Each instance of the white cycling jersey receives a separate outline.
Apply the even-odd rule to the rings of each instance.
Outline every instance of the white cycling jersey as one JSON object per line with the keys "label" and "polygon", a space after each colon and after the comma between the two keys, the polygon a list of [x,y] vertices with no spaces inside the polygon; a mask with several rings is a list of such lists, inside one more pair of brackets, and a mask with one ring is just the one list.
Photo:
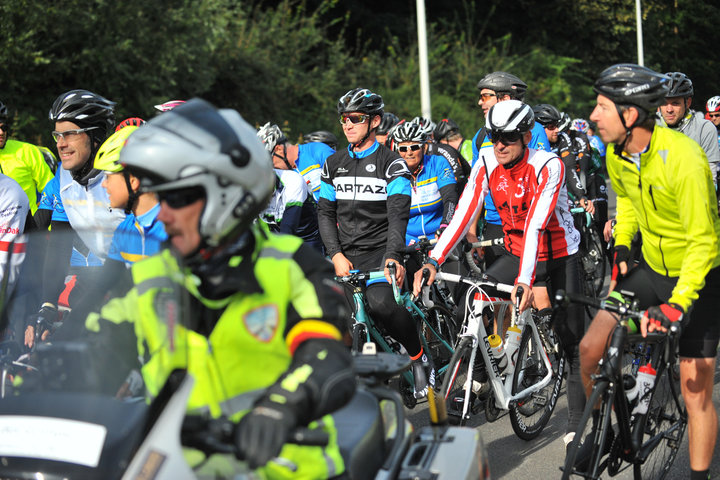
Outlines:
{"label": "white cycling jersey", "polygon": [[[4,280],[6,275],[9,275],[8,284],[10,288],[14,285],[20,266],[24,260],[25,252],[25,244],[22,237],[29,208],[29,203],[27,195],[17,182],[4,174],[0,174],[0,285]],[[8,268],[8,256],[12,252],[12,259]]]}

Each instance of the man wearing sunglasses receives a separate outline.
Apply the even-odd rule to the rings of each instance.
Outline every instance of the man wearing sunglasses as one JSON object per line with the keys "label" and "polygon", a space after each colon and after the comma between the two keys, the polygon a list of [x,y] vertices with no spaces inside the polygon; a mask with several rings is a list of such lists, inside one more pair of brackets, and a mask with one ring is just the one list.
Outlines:
{"label": "man wearing sunglasses", "polygon": [[683,133],[697,142],[704,150],[709,163],[713,179],[717,188],[717,179],[720,172],[720,148],[717,141],[717,130],[712,122],[705,119],[703,114],[690,108],[694,92],[694,88],[691,79],[681,72],[669,72],[665,74],[670,78],[670,88],[663,104],[658,109],[657,124]]}
{"label": "man wearing sunglasses", "polygon": [[[10,139],[11,129],[10,116],[6,105],[0,100],[0,172],[16,181],[22,188],[27,196],[30,208],[30,215],[36,212],[40,195],[47,184],[53,178],[53,174],[44,159],[42,151],[37,147],[28,143]],[[31,215],[26,223],[27,229],[31,229],[34,225]]]}
{"label": "man wearing sunglasses", "polygon": [[391,262],[397,264],[397,285],[402,285],[405,273],[403,262],[405,239],[411,200],[410,172],[406,163],[400,156],[376,141],[376,131],[382,120],[384,104],[381,96],[363,88],[356,88],[349,91],[338,100],[337,109],[349,146],[328,157],[323,169],[320,197],[318,204],[318,216],[320,231],[328,256],[333,262],[337,276],[346,276],[351,269],[368,270],[384,269],[386,279],[368,284],[366,295],[370,315],[387,329],[392,337],[403,345],[413,361],[413,372],[415,379],[415,397],[420,398],[427,396],[428,385],[434,385],[434,372],[420,343],[413,319],[406,309],[398,305],[393,296],[387,264]]}
{"label": "man wearing sunglasses", "polygon": [[[487,275],[504,283],[515,284],[510,298],[515,302],[518,288],[523,286],[523,296],[519,298],[521,310],[531,307],[533,298],[533,286],[546,286],[553,296],[557,290],[563,289],[569,292],[581,292],[577,254],[581,234],[573,226],[572,216],[569,211],[563,162],[553,153],[530,148],[531,130],[535,122],[532,108],[517,100],[506,100],[495,105],[488,111],[486,127],[491,133],[493,147],[481,150],[452,220],[429,255],[431,260],[422,267],[431,271],[429,282],[433,281],[440,266],[465,235],[479,212],[486,197],[492,192],[502,223],[505,253],[486,270]],[[584,311],[581,305],[573,305],[565,311],[557,311],[551,320],[553,329],[560,337],[570,369],[568,377],[568,407],[569,413],[567,433],[574,432],[584,409],[585,397],[579,374],[578,344],[584,332]],[[422,280],[422,269],[415,276],[413,293],[420,294]]]}
{"label": "man wearing sunglasses", "polygon": [[315,201],[319,200],[320,186],[320,175],[326,159],[336,151],[326,144],[321,142],[312,142],[298,145],[290,143],[278,125],[268,122],[258,130],[258,135],[272,156],[272,161],[275,169],[286,170],[294,170],[303,176],[310,188]]}
{"label": "man wearing sunglasses", "polygon": [[[33,217],[38,228],[45,229],[50,225],[53,231],[72,229],[78,234],[73,243],[72,236],[49,234],[48,255],[42,275],[43,283],[41,298],[42,305],[38,315],[48,320],[56,317],[60,294],[65,287],[63,280],[68,274],[83,273],[77,277],[78,284],[75,292],[82,291],[81,281],[91,282],[92,270],[86,268],[102,266],[107,256],[114,231],[125,217],[124,210],[110,208],[109,196],[102,185],[106,173],[94,168],[94,158],[104,140],[113,132],[115,122],[114,111],[115,103],[95,93],[85,90],[71,90],[57,97],[48,115],[54,126],[53,137],[57,143],[57,148],[62,167],[44,189],[38,210]],[[35,319],[30,319],[26,334],[26,345],[32,345]],[[69,295],[67,291],[62,294],[64,301],[69,301]],[[102,235],[97,234],[99,229],[105,231]],[[72,288],[73,282],[68,282],[68,288]]]}

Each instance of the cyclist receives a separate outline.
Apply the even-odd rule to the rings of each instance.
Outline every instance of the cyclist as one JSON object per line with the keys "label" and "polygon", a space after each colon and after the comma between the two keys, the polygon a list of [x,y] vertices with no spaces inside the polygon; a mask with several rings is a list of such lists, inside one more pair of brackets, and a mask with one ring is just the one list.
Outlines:
{"label": "cyclist", "polygon": [[109,137],[101,146],[95,158],[94,168],[106,172],[106,177],[102,185],[107,191],[111,208],[124,210],[126,217],[118,226],[114,233],[108,255],[108,259],[122,263],[128,266],[160,251],[161,245],[167,238],[163,225],[157,218],[160,208],[159,202],[153,193],[140,193],[140,179],[129,172],[119,163],[120,152],[128,138],[139,127],[135,126],[126,126]]}
{"label": "cyclist", "polygon": [[[527,84],[511,73],[497,71],[486,75],[478,82],[477,87],[480,92],[479,104],[486,118],[490,108],[499,102],[514,99],[522,101],[527,89]],[[485,196],[484,228],[481,235],[486,240],[491,239],[502,238],[504,234],[500,217],[494,204],[492,196]],[[493,146],[486,126],[477,131],[472,141],[472,167],[478,162],[480,148],[489,148]],[[541,125],[537,124],[531,127],[532,138],[527,147],[539,150],[549,151],[549,143],[545,132]],[[494,246],[482,252],[477,250],[478,257],[484,255],[484,260],[486,267],[491,265],[504,251],[503,247]],[[473,224],[468,232],[468,242],[478,242],[477,225]]]}
{"label": "cyclist", "polygon": [[[41,296],[42,305],[38,314],[49,319],[56,317],[58,300],[63,287],[63,280],[70,266],[75,267],[101,266],[107,256],[113,232],[125,217],[123,210],[111,209],[107,193],[102,185],[106,173],[94,168],[93,160],[97,151],[114,127],[114,103],[101,96],[86,90],[71,90],[59,96],[53,104],[48,116],[56,128],[53,132],[62,166],[54,178],[47,184],[34,219],[39,228],[44,229],[50,225],[53,231],[72,229],[78,234],[74,244],[71,236],[50,234],[47,251],[52,253],[45,263]],[[31,323],[26,330],[26,345],[32,346],[34,329]],[[97,228],[102,228],[108,234],[98,235]],[[69,288],[74,284],[70,281]]]}
{"label": "cyclist", "polygon": [[[449,145],[459,152],[465,161],[465,163],[469,165],[472,160],[472,141],[464,138],[456,122],[451,119],[447,118],[440,121],[437,125],[434,132],[434,138],[436,142]],[[469,174],[469,169],[467,173]]]}
{"label": "cyclist", "polygon": [[717,141],[717,130],[712,122],[706,120],[701,112],[696,112],[690,108],[694,91],[692,81],[684,74],[680,72],[669,72],[665,74],[671,79],[670,88],[664,103],[658,110],[657,125],[665,126],[685,134],[701,145],[707,157],[716,187],[717,187],[717,178],[720,168],[720,148]]}
{"label": "cyclist", "polygon": [[390,132],[392,128],[400,122],[400,120],[398,116],[390,112],[384,112],[382,118],[381,122],[376,131],[376,139],[380,144],[391,148],[390,141],[388,138]]}
{"label": "cyclist", "polygon": [[[198,319],[191,327],[175,325],[194,344],[207,345],[189,357],[188,368],[195,381],[187,406],[188,412],[228,417],[240,423],[234,435],[237,448],[252,468],[260,468],[261,478],[329,478],[344,472],[332,418],[326,415],[347,403],[355,388],[349,353],[339,340],[346,312],[341,290],[332,280],[330,264],[299,239],[289,236],[276,236],[254,221],[272,194],[274,176],[269,156],[253,129],[235,110],[217,109],[201,99],[192,99],[182,106],[158,116],[132,134],[121,153],[121,164],[142,180],[143,192],[157,192],[161,204],[159,219],[165,224],[171,249],[131,266],[136,287],[128,295],[138,297],[147,310],[116,308],[123,303],[110,303],[98,313],[87,317],[86,328],[99,346],[112,345],[97,352],[97,361],[102,363],[108,387],[120,385],[129,369],[138,367],[138,352],[145,352],[141,373],[150,396],[157,396],[172,368],[173,342],[168,343],[161,294],[172,286],[157,283],[173,272],[177,287],[190,293],[188,318]],[[328,447],[284,446],[290,431],[318,419],[331,438]],[[227,475],[211,459],[196,472],[205,479]]]}
{"label": "cyclist", "polygon": [[459,197],[467,181],[471,168],[469,164],[456,148],[448,143],[442,143],[434,140],[434,133],[438,127],[432,122],[421,117],[415,117],[411,122],[419,125],[428,140],[427,147],[427,155],[442,156],[450,164],[456,181],[456,189]]}
{"label": "cyclist", "polygon": [[[493,195],[503,224],[506,253],[497,259],[485,272],[504,283],[515,284],[510,298],[515,302],[518,286],[524,287],[519,307],[524,310],[531,305],[533,298],[532,285],[546,285],[553,293],[560,289],[581,292],[577,255],[580,235],[573,225],[569,211],[563,164],[554,153],[529,148],[535,118],[532,109],[518,100],[506,100],[491,107],[486,118],[486,128],[491,134],[493,149],[484,149],[474,167],[455,214],[430,254],[430,262],[422,266],[431,272],[429,282],[433,281],[436,273],[448,255],[466,234],[483,203],[485,196]],[[584,332],[584,309],[576,305],[566,312],[555,314],[551,324],[562,342],[570,369],[568,377],[568,435],[575,431],[584,409],[585,396],[580,382],[577,346]],[[422,271],[415,274],[414,293],[420,294],[422,280]]]}
{"label": "cyclist", "polygon": [[306,143],[315,142],[319,142],[324,143],[329,146],[333,149],[333,151],[337,150],[339,142],[336,136],[331,132],[323,130],[318,130],[320,131],[315,131],[303,136],[304,142]]}
{"label": "cyclist", "polygon": [[720,146],[720,96],[714,96],[709,99],[706,103],[706,118],[712,122],[715,126],[717,130],[718,138],[718,142]]}
{"label": "cyclist", "polygon": [[324,143],[314,142],[298,145],[291,144],[279,126],[268,122],[258,130],[258,135],[270,153],[275,169],[294,170],[300,173],[310,187],[313,197],[317,202],[320,192],[320,177],[323,166],[328,156],[334,153],[334,150]]}
{"label": "cyclist", "polygon": [[[396,149],[405,161],[411,173],[412,192],[409,219],[405,238],[406,244],[410,245],[418,241],[420,237],[434,238],[446,227],[453,215],[458,199],[452,167],[443,157],[427,154],[427,135],[419,124],[413,121],[404,123],[393,131],[393,140]],[[410,258],[407,266],[407,277],[412,278],[419,267],[416,259]]]}
{"label": "cyclist", "polygon": [[[0,285],[5,285],[5,277],[8,276],[6,290],[2,291],[4,295],[9,295],[15,282],[24,258],[23,243],[19,238],[25,230],[25,224],[29,211],[29,204],[26,194],[17,182],[4,174],[0,173]],[[8,256],[12,252],[12,264],[8,267]],[[17,240],[20,245],[14,245]],[[2,332],[0,332],[0,339],[2,339]]]}
{"label": "cyclist", "polygon": [[[16,181],[26,193],[30,208],[30,214],[34,215],[38,207],[39,197],[47,184],[53,178],[53,174],[45,160],[43,154],[39,148],[28,143],[10,139],[11,126],[8,108],[0,100],[0,172]],[[30,229],[33,225],[32,217],[29,217],[27,224]]]}
{"label": "cyclist", "polygon": [[[641,332],[664,331],[670,322],[682,320],[684,325],[679,347],[681,392],[689,415],[688,431],[691,473],[690,479],[706,479],[717,435],[717,417],[712,401],[713,375],[720,331],[716,316],[720,303],[720,252],[718,245],[720,230],[713,184],[707,159],[701,147],[688,137],[672,129],[655,127],[655,112],[666,100],[672,81],[666,76],[635,64],[618,64],[605,69],[594,84],[598,102],[590,118],[597,123],[599,134],[608,145],[607,167],[617,198],[617,223],[614,230],[615,244],[613,274],[628,275],[619,281],[616,291],[631,291],[646,311],[640,326]],[[592,385],[591,376],[602,356],[609,334],[616,324],[609,312],[599,311],[581,342],[582,376],[589,394]],[[639,266],[628,272],[626,261],[633,236],[638,229],[642,234],[642,260]]]}
{"label": "cyclist", "polygon": [[382,119],[384,104],[381,96],[363,88],[354,88],[339,98],[337,109],[349,146],[328,157],[323,170],[320,199],[318,203],[318,219],[322,238],[328,256],[333,262],[336,276],[347,276],[351,269],[373,270],[384,267],[387,282],[381,281],[367,285],[366,296],[369,314],[403,345],[413,361],[414,393],[419,399],[427,395],[428,385],[434,386],[435,375],[430,360],[422,348],[414,322],[409,312],[394,300],[387,263],[394,262],[397,266],[397,283],[402,286],[405,273],[403,262],[406,232],[411,201],[411,176],[406,161],[376,141],[375,132]]}

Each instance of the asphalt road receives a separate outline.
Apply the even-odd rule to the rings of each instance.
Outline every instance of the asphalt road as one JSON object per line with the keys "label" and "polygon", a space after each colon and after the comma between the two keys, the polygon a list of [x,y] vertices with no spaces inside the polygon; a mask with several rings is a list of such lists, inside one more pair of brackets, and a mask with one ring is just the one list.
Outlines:
{"label": "asphalt road", "polygon": [[[554,413],[545,429],[538,438],[532,441],[525,441],[518,438],[512,430],[509,418],[505,415],[491,424],[486,421],[485,414],[481,412],[471,420],[470,426],[478,429],[484,442],[489,461],[492,478],[497,479],[526,480],[539,480],[560,478],[561,473],[560,468],[564,463],[565,451],[562,438],[565,434],[565,427],[567,420],[567,399],[564,385]],[[689,478],[689,462],[687,436],[687,431],[684,440],[669,476],[671,480]],[[423,403],[406,412],[415,427],[429,424],[427,404]],[[716,367],[714,383],[713,400],[716,410],[720,412],[720,367]],[[713,478],[720,478],[720,447],[716,444],[715,452],[710,471]],[[631,468],[613,477],[620,479],[633,479]],[[611,217],[614,213],[615,201],[614,194],[610,192],[609,208]],[[607,474],[602,478],[608,478]]]}

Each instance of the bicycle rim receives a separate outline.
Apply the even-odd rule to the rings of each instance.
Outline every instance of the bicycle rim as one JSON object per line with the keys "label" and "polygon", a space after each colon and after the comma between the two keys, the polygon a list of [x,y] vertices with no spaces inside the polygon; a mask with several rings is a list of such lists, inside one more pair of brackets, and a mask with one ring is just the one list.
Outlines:
{"label": "bicycle rim", "polygon": [[[612,398],[607,381],[604,381],[595,385],[589,398],[582,416],[578,425],[574,439],[567,447],[566,457],[561,480],[567,480],[577,476],[590,479],[597,479],[602,471],[600,463],[602,457],[599,446],[604,444],[607,431],[610,427],[610,414],[612,406]],[[590,441],[594,450],[586,462],[586,466],[576,466],[578,455],[583,445]],[[597,429],[593,431],[592,426],[593,406],[600,402],[600,410],[604,413]]]}
{"label": "bicycle rim", "polygon": [[446,402],[449,419],[453,422],[464,426],[472,410],[472,407],[475,400],[475,395],[472,390],[472,386],[469,381],[469,374],[473,368],[470,364],[471,355],[473,350],[469,339],[462,339],[456,348],[451,360],[445,373],[441,390]]}
{"label": "bicycle rim", "polygon": [[[532,440],[540,434],[548,422],[556,405],[563,379],[565,361],[561,348],[549,350],[547,354],[553,369],[553,376],[549,384],[525,398],[510,406],[510,417],[512,428],[518,437],[525,440]],[[518,352],[518,359],[514,373],[511,391],[513,395],[541,381],[547,374],[544,358],[546,351],[542,344],[538,345],[532,334],[532,329],[528,326],[524,330]]]}
{"label": "bicycle rim", "polygon": [[648,444],[651,440],[660,439],[656,446],[650,453],[643,463],[634,465],[634,473],[635,479],[657,479],[661,480],[666,478],[679,450],[687,424],[687,414],[681,397],[679,379],[674,377],[671,371],[664,370],[658,374],[657,384],[649,405],[642,445]]}

